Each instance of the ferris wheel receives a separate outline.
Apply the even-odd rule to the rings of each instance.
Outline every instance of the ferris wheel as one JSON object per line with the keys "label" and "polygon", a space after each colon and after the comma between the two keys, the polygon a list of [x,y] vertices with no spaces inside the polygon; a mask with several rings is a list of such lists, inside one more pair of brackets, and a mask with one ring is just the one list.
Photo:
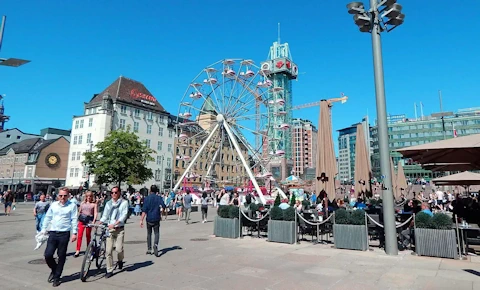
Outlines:
{"label": "ferris wheel", "polygon": [[[280,90],[274,87],[272,81],[268,79],[269,69],[256,66],[252,60],[244,59],[224,59],[204,68],[193,80],[189,85],[180,103],[177,124],[177,136],[180,150],[177,150],[177,159],[185,162],[186,167],[185,171],[178,181],[174,189],[178,189],[185,177],[198,175],[198,172],[204,172],[203,180],[215,180],[215,171],[222,170],[223,181],[232,183],[248,182],[253,185],[261,200],[265,203],[265,199],[257,182],[256,178],[271,178],[271,173],[267,172],[266,165],[274,158],[282,157],[286,153],[282,148],[281,138],[269,138],[269,130],[274,127],[278,132],[275,136],[288,129],[287,125],[278,125],[272,115],[281,116],[280,110],[276,107],[283,105],[282,101],[277,98],[273,100],[268,96],[278,95]],[[192,143],[197,143],[198,147],[192,150]]]}

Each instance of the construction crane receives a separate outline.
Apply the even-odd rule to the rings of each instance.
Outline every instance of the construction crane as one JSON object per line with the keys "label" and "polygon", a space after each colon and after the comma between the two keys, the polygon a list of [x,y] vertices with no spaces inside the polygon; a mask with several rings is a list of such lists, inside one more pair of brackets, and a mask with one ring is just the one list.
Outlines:
{"label": "construction crane", "polygon": [[[318,106],[320,105],[321,101],[317,101],[317,102],[308,103],[300,105],[294,106],[293,105],[292,110],[295,110],[307,108]],[[348,100],[348,96],[345,96],[342,92],[340,98],[336,98],[328,99],[329,104],[331,107],[331,103],[336,102],[341,102],[342,104],[346,102]]]}

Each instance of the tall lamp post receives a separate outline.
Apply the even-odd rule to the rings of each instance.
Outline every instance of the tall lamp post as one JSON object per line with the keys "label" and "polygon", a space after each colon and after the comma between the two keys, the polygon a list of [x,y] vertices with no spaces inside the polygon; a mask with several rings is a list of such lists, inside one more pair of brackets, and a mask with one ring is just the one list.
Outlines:
{"label": "tall lamp post", "polygon": [[360,32],[370,33],[372,38],[373,57],[376,100],[377,119],[381,174],[384,177],[383,204],[385,239],[385,250],[388,255],[398,255],[398,250],[394,206],[394,201],[392,187],[392,178],[390,170],[390,152],[388,140],[388,130],[384,81],[381,41],[380,33],[386,31],[388,32],[403,24],[405,15],[401,12],[402,6],[396,3],[396,0],[370,0],[370,9],[366,11],[362,2],[352,2],[347,5],[348,13],[353,15],[354,22],[359,28]]}

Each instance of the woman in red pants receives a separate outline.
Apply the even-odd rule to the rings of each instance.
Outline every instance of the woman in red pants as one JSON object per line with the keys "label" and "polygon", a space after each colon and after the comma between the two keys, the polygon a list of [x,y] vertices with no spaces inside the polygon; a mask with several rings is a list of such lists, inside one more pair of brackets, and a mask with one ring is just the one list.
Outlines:
{"label": "woman in red pants", "polygon": [[85,226],[90,223],[95,223],[97,216],[97,205],[94,200],[93,194],[90,190],[85,193],[84,201],[80,205],[79,209],[78,224],[78,230],[76,251],[73,257],[78,257],[81,247],[83,236],[84,230],[86,233],[87,247],[90,242],[91,238],[91,234],[92,228]]}

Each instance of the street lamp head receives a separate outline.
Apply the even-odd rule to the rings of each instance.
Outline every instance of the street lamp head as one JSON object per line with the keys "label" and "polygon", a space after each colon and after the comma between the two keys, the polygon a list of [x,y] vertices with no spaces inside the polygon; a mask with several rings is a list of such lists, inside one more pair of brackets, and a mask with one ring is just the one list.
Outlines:
{"label": "street lamp head", "polygon": [[391,25],[398,26],[404,23],[405,14],[399,14],[397,17],[389,19],[389,20],[385,22],[386,24]]}
{"label": "street lamp head", "polygon": [[359,26],[360,33],[361,32],[370,32],[370,28],[371,29],[370,25],[366,25],[362,26]]}
{"label": "street lamp head", "polygon": [[351,14],[356,15],[354,14],[364,13],[364,4],[361,2],[352,2],[348,4],[347,5],[348,13]]}
{"label": "street lamp head", "polygon": [[385,12],[382,14],[382,18],[385,17],[389,18],[390,19],[394,18],[401,14],[402,7],[400,4],[394,3],[386,8]]}
{"label": "street lamp head", "polygon": [[355,24],[359,26],[360,27],[366,26],[370,26],[371,22],[371,18],[368,15],[364,14],[355,14],[353,17]]}
{"label": "street lamp head", "polygon": [[392,5],[396,3],[398,1],[396,0],[386,0],[384,4],[381,5],[383,6],[387,6],[387,7]]}

